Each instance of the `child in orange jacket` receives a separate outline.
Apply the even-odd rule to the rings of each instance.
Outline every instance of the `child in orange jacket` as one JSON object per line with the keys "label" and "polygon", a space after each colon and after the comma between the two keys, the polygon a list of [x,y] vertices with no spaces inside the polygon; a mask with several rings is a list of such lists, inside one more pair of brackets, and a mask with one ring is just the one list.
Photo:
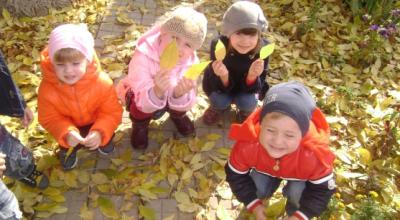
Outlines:
{"label": "child in orange jacket", "polygon": [[225,169],[227,176],[227,180],[235,196],[246,205],[247,209],[255,214],[257,220],[266,220],[262,199],[271,197],[283,180],[287,181],[283,191],[284,196],[287,197],[286,210],[288,216],[285,220],[308,219],[318,216],[324,211],[335,189],[335,184],[333,172],[333,162],[335,157],[329,148],[329,126],[322,112],[317,108],[311,95],[305,86],[297,82],[281,83],[273,87],[266,94],[263,107],[251,114],[243,124],[231,126],[230,137],[236,140]]}
{"label": "child in orange jacket", "polygon": [[[121,122],[122,114],[122,107],[118,100],[112,80],[104,73],[100,71],[100,64],[95,54],[93,37],[84,24],[66,24],[57,27],[51,32],[48,45],[41,53],[41,65],[43,76],[38,95],[38,114],[40,124],[56,139],[60,146],[58,157],[65,170],[73,169],[77,163],[76,151],[83,147],[92,150],[97,150],[103,154],[108,154],[115,150],[111,140],[116,129]],[[67,152],[70,147],[75,148],[66,159]]]}

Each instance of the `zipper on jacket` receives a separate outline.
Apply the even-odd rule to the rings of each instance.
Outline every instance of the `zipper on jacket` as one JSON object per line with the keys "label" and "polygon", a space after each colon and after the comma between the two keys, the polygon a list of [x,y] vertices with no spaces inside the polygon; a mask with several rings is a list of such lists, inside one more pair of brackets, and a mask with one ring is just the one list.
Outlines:
{"label": "zipper on jacket", "polygon": [[280,160],[278,159],[276,160],[275,161],[275,165],[273,166],[273,170],[277,172],[278,170],[279,172],[280,166],[279,168]]}
{"label": "zipper on jacket", "polygon": [[82,112],[78,97],[77,96],[75,86],[72,86],[74,97],[75,97],[78,108],[80,119],[82,122],[83,120]]}

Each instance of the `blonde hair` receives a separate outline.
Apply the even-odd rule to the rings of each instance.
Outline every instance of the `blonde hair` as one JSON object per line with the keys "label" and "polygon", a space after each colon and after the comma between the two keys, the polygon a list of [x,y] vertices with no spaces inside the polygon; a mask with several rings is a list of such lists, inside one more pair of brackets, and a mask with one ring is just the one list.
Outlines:
{"label": "blonde hair", "polygon": [[79,50],[71,48],[63,48],[55,52],[54,57],[54,62],[72,62],[84,59],[86,59],[85,55],[80,52]]}

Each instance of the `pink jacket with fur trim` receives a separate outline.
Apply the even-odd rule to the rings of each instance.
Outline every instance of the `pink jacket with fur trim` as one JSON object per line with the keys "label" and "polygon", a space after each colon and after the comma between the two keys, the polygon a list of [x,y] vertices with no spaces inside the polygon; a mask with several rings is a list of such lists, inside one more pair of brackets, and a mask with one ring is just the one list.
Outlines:
{"label": "pink jacket with fur trim", "polygon": [[[178,98],[173,98],[173,87],[166,92],[164,99],[160,99],[155,95],[153,90],[154,84],[154,77],[160,69],[160,56],[162,52],[160,47],[161,37],[160,26],[156,26],[147,32],[138,40],[136,49],[129,64],[128,75],[123,79],[122,79],[117,88],[118,94],[121,100],[125,101],[125,94],[130,89],[134,92],[136,104],[141,111],[147,113],[151,113],[157,110],[162,109],[168,104],[169,108],[178,111],[189,111],[196,102],[196,89],[191,90],[190,92]],[[179,62],[175,68],[171,70],[174,87],[182,77],[188,68],[192,65],[199,62],[199,60],[195,52],[189,58],[184,61]]]}

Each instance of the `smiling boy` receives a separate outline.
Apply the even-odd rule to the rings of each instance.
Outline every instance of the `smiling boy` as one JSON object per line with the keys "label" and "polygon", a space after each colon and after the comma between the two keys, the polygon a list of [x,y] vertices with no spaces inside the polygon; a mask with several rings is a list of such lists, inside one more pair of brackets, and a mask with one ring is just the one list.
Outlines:
{"label": "smiling boy", "polygon": [[289,82],[274,86],[268,91],[262,108],[255,111],[243,124],[231,126],[230,137],[236,141],[225,169],[230,186],[237,199],[245,204],[248,210],[254,213],[257,220],[266,219],[262,199],[271,197],[284,179],[287,183],[283,189],[283,195],[288,198],[286,206],[287,219],[309,219],[320,215],[325,209],[335,189],[335,183],[333,175],[333,162],[335,157],[329,148],[329,127],[323,114],[316,106],[314,101],[306,87],[298,82]]}

